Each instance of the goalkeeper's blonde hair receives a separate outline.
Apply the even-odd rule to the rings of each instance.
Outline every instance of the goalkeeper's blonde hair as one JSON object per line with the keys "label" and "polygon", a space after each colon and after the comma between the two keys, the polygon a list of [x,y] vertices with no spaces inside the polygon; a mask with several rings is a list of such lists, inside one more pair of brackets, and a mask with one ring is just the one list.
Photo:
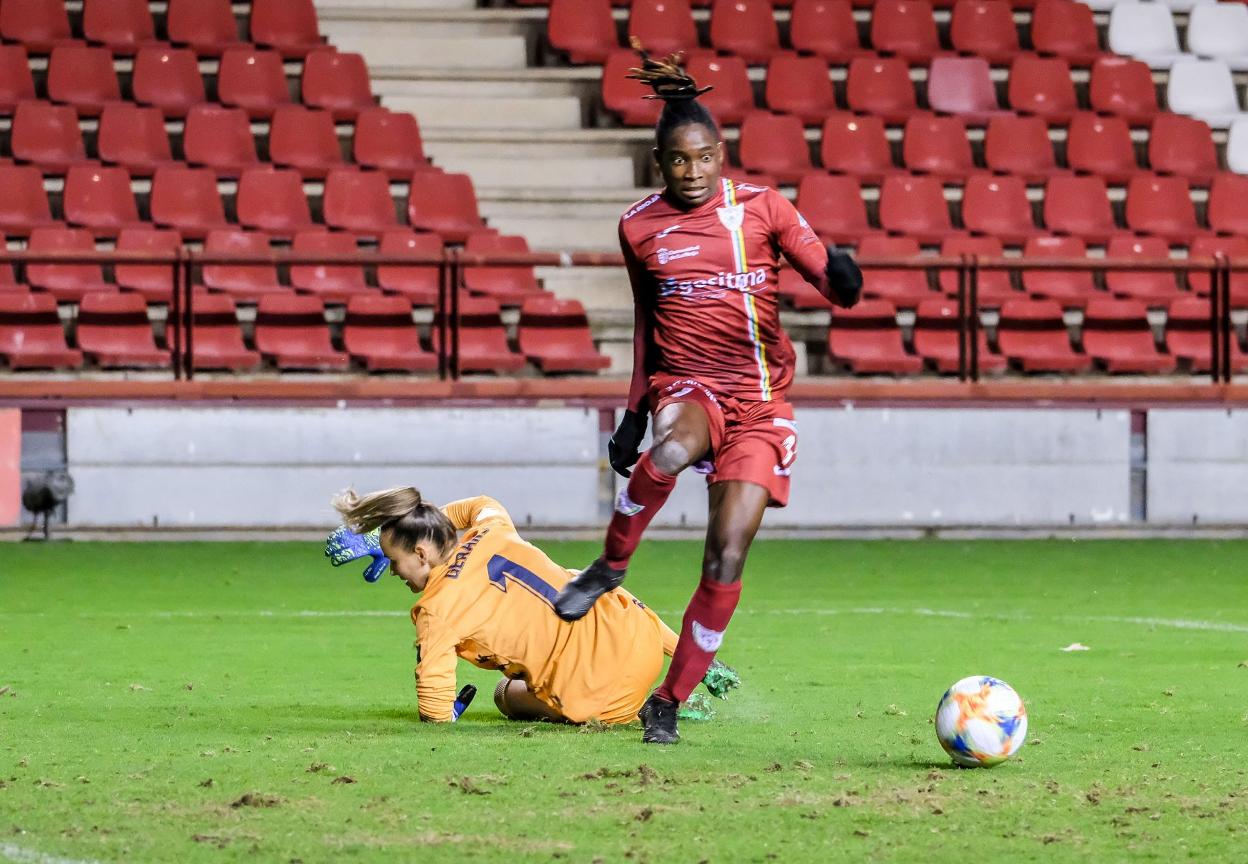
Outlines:
{"label": "goalkeeper's blonde hair", "polygon": [[437,506],[425,501],[419,490],[409,486],[386,489],[360,495],[352,489],[345,490],[332,498],[332,504],[342,517],[345,524],[355,533],[364,534],[379,528],[390,535],[392,542],[410,550],[419,542],[429,542],[440,550],[448,550],[458,538],[455,529],[449,519]]}

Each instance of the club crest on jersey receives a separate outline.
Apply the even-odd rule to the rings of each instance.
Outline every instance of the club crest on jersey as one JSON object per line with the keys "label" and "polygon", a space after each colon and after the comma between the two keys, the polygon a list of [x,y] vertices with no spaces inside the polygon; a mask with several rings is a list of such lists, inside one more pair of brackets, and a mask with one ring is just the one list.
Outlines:
{"label": "club crest on jersey", "polygon": [[724,227],[729,231],[737,231],[742,227],[744,220],[744,204],[738,204],[736,205],[726,206],[717,208],[717,214]]}

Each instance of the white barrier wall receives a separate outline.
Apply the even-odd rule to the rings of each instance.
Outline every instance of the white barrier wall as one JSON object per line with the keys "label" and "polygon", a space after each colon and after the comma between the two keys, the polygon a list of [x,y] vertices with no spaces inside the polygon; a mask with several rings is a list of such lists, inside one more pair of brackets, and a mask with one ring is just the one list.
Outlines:
{"label": "white barrier wall", "polygon": [[1148,414],[1148,521],[1168,524],[1232,524],[1248,522],[1248,411],[1205,410],[1154,410]]}

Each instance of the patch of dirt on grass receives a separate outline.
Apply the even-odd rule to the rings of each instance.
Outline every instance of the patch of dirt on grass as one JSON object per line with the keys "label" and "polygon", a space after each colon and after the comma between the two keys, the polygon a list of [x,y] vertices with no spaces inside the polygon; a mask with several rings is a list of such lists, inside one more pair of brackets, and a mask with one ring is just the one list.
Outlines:
{"label": "patch of dirt on grass", "polygon": [[331,772],[335,770],[332,766],[327,763],[321,762],[312,762],[306,770],[305,773],[319,773],[327,771]]}
{"label": "patch of dirt on grass", "polygon": [[331,780],[331,785],[346,785],[359,783],[356,779],[347,775],[340,775]]}
{"label": "patch of dirt on grass", "polygon": [[579,727],[578,731],[582,734],[592,734],[606,732],[610,730],[611,726],[596,718],[591,718]]}
{"label": "patch of dirt on grass", "polygon": [[459,778],[453,777],[447,778],[448,786],[452,788],[457,789],[464,794],[477,795],[490,795],[490,791],[482,788],[470,777],[464,776]]}
{"label": "patch of dirt on grass", "polygon": [[283,799],[277,796],[273,796],[252,792],[248,792],[243,795],[231,803],[230,807],[234,809],[239,809],[244,807],[267,808],[276,807],[283,803]]}

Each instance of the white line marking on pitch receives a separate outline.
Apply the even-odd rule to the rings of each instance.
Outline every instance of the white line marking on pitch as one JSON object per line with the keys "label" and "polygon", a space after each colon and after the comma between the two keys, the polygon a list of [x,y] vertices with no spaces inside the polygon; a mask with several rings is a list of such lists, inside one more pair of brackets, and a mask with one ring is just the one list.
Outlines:
{"label": "white line marking on pitch", "polygon": [[6,843],[0,845],[0,856],[9,861],[19,864],[98,864],[93,861],[58,857]]}

